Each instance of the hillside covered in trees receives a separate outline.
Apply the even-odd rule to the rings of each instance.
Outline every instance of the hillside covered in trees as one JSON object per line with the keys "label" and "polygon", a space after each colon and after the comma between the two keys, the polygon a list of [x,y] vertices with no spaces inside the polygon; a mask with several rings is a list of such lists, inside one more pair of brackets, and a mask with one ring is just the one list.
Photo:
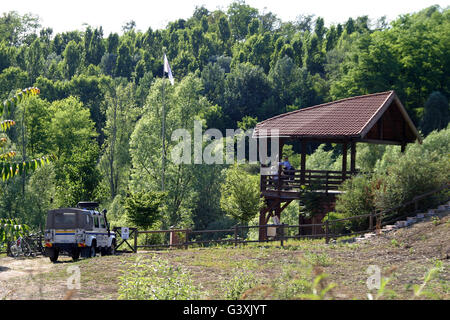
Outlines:
{"label": "hillside covered in trees", "polygon": [[[104,34],[102,27],[54,34],[51,27],[42,26],[38,17],[32,14],[20,15],[15,12],[4,13],[0,18],[0,97],[2,102],[20,89],[33,86],[40,88],[40,95],[31,97],[14,109],[9,116],[17,122],[8,132],[8,149],[16,151],[15,158],[19,161],[51,154],[56,158],[50,165],[43,166],[31,174],[0,182],[0,218],[15,218],[35,228],[43,226],[47,209],[74,206],[79,201],[96,199],[108,208],[112,221],[118,225],[130,224],[126,219],[141,208],[152,208],[154,216],[143,222],[146,227],[190,226],[196,230],[234,224],[236,220],[226,212],[231,195],[226,184],[232,183],[234,166],[201,164],[190,165],[167,162],[165,168],[165,190],[161,195],[162,145],[161,133],[162,89],[164,85],[167,153],[173,151],[172,132],[179,128],[194,129],[194,120],[203,121],[203,129],[216,128],[222,131],[235,128],[250,129],[257,122],[281,113],[356,95],[395,90],[416,125],[425,137],[434,130],[446,129],[450,118],[448,99],[450,95],[450,9],[433,6],[414,14],[404,14],[388,24],[384,17],[372,22],[367,16],[351,17],[344,23],[327,27],[321,17],[299,15],[296,21],[282,21],[270,12],[262,13],[241,1],[232,3],[225,11],[211,11],[199,6],[189,19],[170,22],[164,30],[136,30],[133,20],[124,25],[121,33]],[[174,87],[163,76],[163,55],[166,51],[175,79]],[[319,156],[332,151],[337,158],[340,151],[321,148],[309,159],[328,165]],[[246,168],[247,183],[255,182],[254,168]],[[258,197],[257,190],[250,186],[246,190]],[[311,155],[318,146],[311,146]]]}

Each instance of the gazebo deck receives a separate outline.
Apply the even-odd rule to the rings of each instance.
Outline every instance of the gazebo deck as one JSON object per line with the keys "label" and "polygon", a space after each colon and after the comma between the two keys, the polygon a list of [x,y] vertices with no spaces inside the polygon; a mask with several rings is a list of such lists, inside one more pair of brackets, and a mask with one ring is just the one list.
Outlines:
{"label": "gazebo deck", "polygon": [[261,182],[260,180],[261,193],[264,197],[271,198],[294,199],[300,199],[306,188],[310,191],[327,194],[338,194],[343,192],[338,190],[339,186],[348,178],[357,173],[357,171],[348,171],[344,172],[340,171],[312,170],[286,170],[282,171],[279,169],[280,174],[265,175],[261,173]]}
{"label": "gazebo deck", "polygon": [[[284,190],[280,191],[274,190],[266,190],[261,193],[264,197],[269,199],[278,198],[284,200],[297,200],[301,199],[302,195],[304,195],[304,193],[298,190]],[[322,190],[313,190],[313,192],[315,192],[325,194],[340,194],[344,192],[337,190],[328,190],[330,191]]]}

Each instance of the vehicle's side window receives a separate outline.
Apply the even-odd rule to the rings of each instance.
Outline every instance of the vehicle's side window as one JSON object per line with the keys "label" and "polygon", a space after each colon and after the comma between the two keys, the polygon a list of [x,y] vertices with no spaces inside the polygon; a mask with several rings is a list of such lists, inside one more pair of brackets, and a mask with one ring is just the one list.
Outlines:
{"label": "vehicle's side window", "polygon": [[99,222],[100,228],[105,228],[104,219],[103,217],[99,217]]}
{"label": "vehicle's side window", "polygon": [[94,226],[95,228],[99,228],[99,222],[98,218],[100,217],[97,216],[92,217],[94,218]]}

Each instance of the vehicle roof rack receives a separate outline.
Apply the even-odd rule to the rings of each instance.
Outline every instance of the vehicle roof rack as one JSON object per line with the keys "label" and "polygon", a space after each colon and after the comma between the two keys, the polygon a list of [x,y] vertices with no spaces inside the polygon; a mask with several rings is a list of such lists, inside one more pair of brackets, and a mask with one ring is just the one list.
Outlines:
{"label": "vehicle roof rack", "polygon": [[99,205],[98,202],[93,202],[81,201],[83,202],[78,202],[77,207],[77,208],[84,209],[93,209],[98,208]]}

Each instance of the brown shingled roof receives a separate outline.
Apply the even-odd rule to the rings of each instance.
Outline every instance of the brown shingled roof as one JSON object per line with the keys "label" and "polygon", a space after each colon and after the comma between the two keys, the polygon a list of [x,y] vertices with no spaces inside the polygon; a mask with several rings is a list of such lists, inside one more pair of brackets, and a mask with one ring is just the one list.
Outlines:
{"label": "brown shingled roof", "polygon": [[[420,138],[418,133],[403,106],[397,97],[394,91],[377,93],[348,98],[311,107],[297,110],[276,116],[258,123],[254,131],[254,137],[271,136],[270,130],[279,129],[279,137],[338,138],[364,138],[388,109],[392,108],[391,106],[397,105],[398,109],[391,111],[388,116],[382,117],[390,121],[394,130],[400,129],[399,122],[403,118],[407,124],[407,141],[410,142]],[[391,134],[391,139],[398,140],[399,134],[395,135]],[[395,112],[396,118],[390,115]],[[262,130],[267,129],[267,134]]]}

